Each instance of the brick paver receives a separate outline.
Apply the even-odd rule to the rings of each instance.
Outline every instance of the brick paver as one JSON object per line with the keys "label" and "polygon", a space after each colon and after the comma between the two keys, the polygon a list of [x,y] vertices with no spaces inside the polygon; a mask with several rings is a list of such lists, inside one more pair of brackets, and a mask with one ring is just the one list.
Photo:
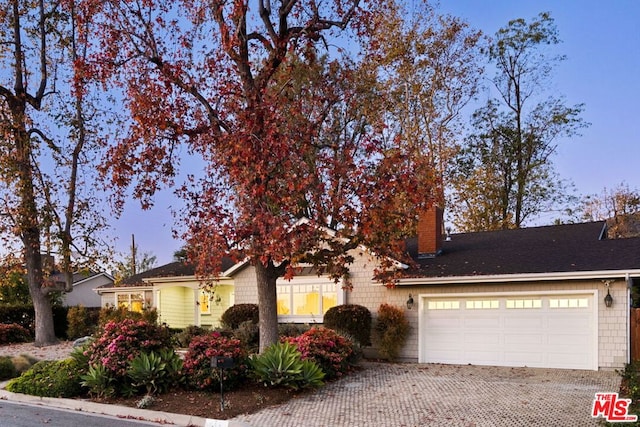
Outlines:
{"label": "brick paver", "polygon": [[366,362],[360,371],[323,388],[316,393],[290,401],[283,405],[263,410],[255,414],[239,416],[236,420],[245,422],[252,426],[271,427],[302,426],[307,427],[346,426],[404,427],[421,426],[581,426],[600,425],[599,420],[591,418],[591,406],[596,392],[619,392],[621,377],[614,371],[595,371],[424,364],[388,364]]}

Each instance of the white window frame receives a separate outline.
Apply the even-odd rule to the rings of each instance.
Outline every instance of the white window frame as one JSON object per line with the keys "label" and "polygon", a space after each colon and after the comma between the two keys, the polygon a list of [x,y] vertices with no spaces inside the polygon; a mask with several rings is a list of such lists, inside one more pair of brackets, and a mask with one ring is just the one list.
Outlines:
{"label": "white window frame", "polygon": [[[345,292],[340,281],[337,283],[325,276],[314,276],[312,277],[294,277],[291,281],[284,279],[278,279],[277,286],[290,286],[289,299],[289,307],[293,308],[293,286],[300,285],[327,285],[327,284],[335,286],[337,297],[337,305],[343,305],[345,302]],[[292,314],[288,315],[278,315],[278,323],[323,323],[323,307],[321,307],[320,314],[316,315],[296,315]],[[322,286],[320,286],[319,295],[320,304],[322,304]]]}
{"label": "white window frame", "polygon": [[121,306],[119,300],[119,296],[127,296],[127,309],[132,312],[132,295],[142,295],[142,310],[146,309],[145,291],[132,291],[130,292],[119,292],[115,293],[115,307],[118,308]]}

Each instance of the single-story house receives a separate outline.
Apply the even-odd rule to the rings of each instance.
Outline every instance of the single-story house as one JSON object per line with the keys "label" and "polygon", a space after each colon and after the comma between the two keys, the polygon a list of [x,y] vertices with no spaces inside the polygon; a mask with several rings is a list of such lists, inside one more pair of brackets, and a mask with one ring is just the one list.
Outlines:
{"label": "single-story house", "polygon": [[[442,209],[431,209],[420,218],[417,236],[407,240],[407,249],[416,265],[403,267],[403,274],[393,289],[373,280],[375,260],[367,250],[358,250],[349,271],[353,289],[347,292],[327,278],[310,275],[297,276],[292,281],[280,280],[278,287],[278,306],[281,322],[322,322],[323,313],[332,305],[345,303],[364,305],[375,317],[381,302],[404,308],[412,329],[401,355],[404,360],[425,363],[440,363],[584,369],[592,370],[622,368],[630,359],[630,288],[640,284],[640,238],[610,238],[606,221],[496,231],[443,235]],[[257,295],[253,266],[235,269],[233,276],[236,303],[257,303]]]}
{"label": "single-story house", "polygon": [[68,307],[81,305],[85,307],[101,307],[101,297],[93,290],[98,287],[113,284],[114,278],[107,273],[102,272],[84,271],[73,273],[73,291],[68,293],[63,293],[63,304]]}
{"label": "single-story house", "polygon": [[[130,277],[117,284],[109,284],[98,287],[94,290],[101,297],[101,307],[118,306],[123,306],[133,311],[141,311],[145,308],[154,307],[158,310],[158,321],[174,328],[182,328],[192,325],[211,328],[219,326],[222,313],[230,306],[234,304],[234,289],[233,280],[223,274],[211,292],[202,289],[200,280],[196,278],[194,266],[181,262],[173,262]],[[233,264],[230,260],[226,260],[222,263],[224,268],[232,268]]]}
{"label": "single-story house", "polygon": [[[357,304],[367,307],[375,318],[380,304],[387,303],[403,308],[412,327],[408,340],[401,354],[403,360],[416,362],[583,369],[621,369],[630,359],[630,324],[631,288],[640,284],[640,237],[614,238],[606,221],[484,232],[444,235],[442,209],[431,209],[420,217],[417,235],[405,243],[413,265],[397,264],[402,273],[395,287],[390,288],[372,278],[377,260],[365,247],[355,250],[349,273],[352,289],[345,291],[341,285],[304,267],[292,280],[279,279],[277,286],[278,319],[283,323],[322,323],[324,313],[331,307],[341,304]],[[176,262],[135,276],[120,285],[97,288],[104,305],[126,305],[134,309],[149,305],[157,307],[162,321],[177,328],[190,324],[215,326],[220,314],[233,303],[258,303],[254,268],[248,263],[233,264],[228,262],[213,297],[221,300],[207,304],[191,267]],[[376,353],[375,341],[369,353]]]}

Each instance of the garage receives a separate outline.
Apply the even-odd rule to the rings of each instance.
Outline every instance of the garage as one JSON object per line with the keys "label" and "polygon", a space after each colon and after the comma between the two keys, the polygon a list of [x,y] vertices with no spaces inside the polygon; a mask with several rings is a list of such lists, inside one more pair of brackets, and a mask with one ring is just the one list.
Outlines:
{"label": "garage", "polygon": [[419,362],[426,363],[465,364],[500,366],[560,368],[597,370],[597,311],[595,291],[543,293],[450,294],[420,295],[419,334]]}

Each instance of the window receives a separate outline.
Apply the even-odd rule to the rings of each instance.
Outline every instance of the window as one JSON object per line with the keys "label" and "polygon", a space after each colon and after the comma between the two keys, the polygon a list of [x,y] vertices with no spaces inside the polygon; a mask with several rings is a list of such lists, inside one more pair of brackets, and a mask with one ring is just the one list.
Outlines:
{"label": "window", "polygon": [[499,309],[499,300],[471,300],[466,302],[466,309]]}
{"label": "window", "polygon": [[588,298],[555,298],[549,300],[549,306],[551,309],[562,308],[588,308]]}
{"label": "window", "polygon": [[506,309],[537,309],[542,308],[542,299],[506,299]]}
{"label": "window", "polygon": [[208,291],[201,290],[199,296],[199,301],[200,313],[203,314],[210,314],[211,312],[210,301],[211,303],[211,295]]}
{"label": "window", "polygon": [[429,301],[427,307],[430,310],[452,310],[459,309],[460,307],[460,302],[456,300],[457,301]]}
{"label": "window", "polygon": [[332,283],[286,284],[281,284],[277,286],[277,309],[278,315],[287,316],[321,316],[334,306],[338,305],[338,294],[337,289],[339,284]]}
{"label": "window", "polygon": [[138,312],[142,312],[144,307],[144,300],[143,293],[121,293],[116,295],[117,303],[117,307],[124,307],[131,311]]}

